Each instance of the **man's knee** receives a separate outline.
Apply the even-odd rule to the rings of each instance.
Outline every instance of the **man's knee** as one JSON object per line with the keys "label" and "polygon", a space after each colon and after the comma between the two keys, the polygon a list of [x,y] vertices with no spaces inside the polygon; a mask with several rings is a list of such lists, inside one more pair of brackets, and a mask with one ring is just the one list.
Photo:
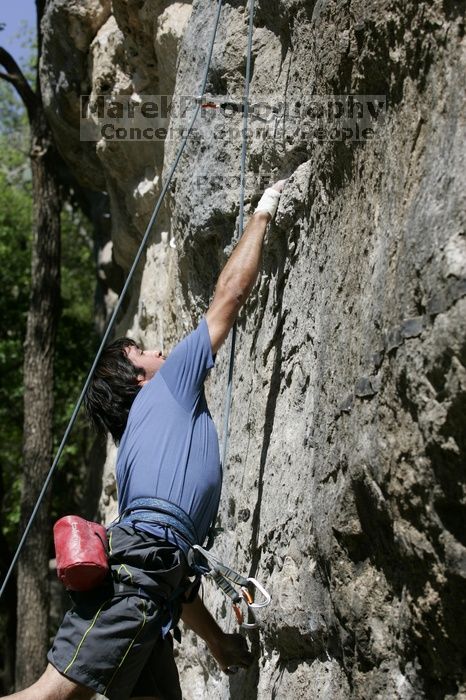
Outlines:
{"label": "man's knee", "polygon": [[6,697],[12,700],[89,700],[94,696],[95,692],[85,687],[70,680],[58,672],[52,665],[48,665],[42,676],[32,686]]}
{"label": "man's knee", "polygon": [[95,691],[71,680],[63,675],[52,665],[48,664],[47,668],[41,678],[29,690],[34,693],[30,696],[31,700],[89,700],[95,695]]}

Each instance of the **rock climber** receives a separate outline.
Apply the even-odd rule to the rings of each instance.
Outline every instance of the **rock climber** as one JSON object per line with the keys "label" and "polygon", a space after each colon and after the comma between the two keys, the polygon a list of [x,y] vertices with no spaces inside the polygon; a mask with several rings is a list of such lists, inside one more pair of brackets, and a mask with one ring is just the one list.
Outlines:
{"label": "rock climber", "polygon": [[[241,308],[256,282],[267,225],[274,216],[285,181],[281,180],[265,191],[240,240],[219,276],[211,305],[196,329],[177,344],[166,359],[160,351],[145,351],[127,337],[117,340],[104,349],[85,400],[88,411],[96,427],[110,432],[118,446],[116,472],[119,512],[123,514],[135,499],[155,496],[176,504],[190,516],[202,542],[216,513],[221,487],[221,472],[217,433],[206,403],[203,386],[208,372],[214,365],[216,353],[227,337]],[[196,591],[190,596],[185,590],[190,572],[186,557],[188,546],[178,532],[149,520],[128,524],[124,518],[109,528],[109,562],[112,574],[105,584],[85,593],[72,593],[73,606],[66,614],[48,654],[49,663],[43,675],[33,686],[9,696],[18,700],[87,700],[97,692],[112,700],[138,699],[143,700],[178,700],[182,697],[177,668],[174,660],[172,633],[180,617],[187,626],[203,639],[222,670],[227,673],[250,664],[253,659],[241,634],[225,634],[207,610]]]}

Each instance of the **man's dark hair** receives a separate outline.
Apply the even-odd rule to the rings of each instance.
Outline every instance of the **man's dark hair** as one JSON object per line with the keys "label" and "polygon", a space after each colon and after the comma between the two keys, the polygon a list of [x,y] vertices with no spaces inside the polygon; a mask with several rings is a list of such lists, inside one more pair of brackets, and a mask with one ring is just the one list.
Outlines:
{"label": "man's dark hair", "polygon": [[141,388],[138,382],[138,376],[145,373],[143,368],[136,367],[129,359],[125,349],[137,345],[131,338],[119,338],[107,346],[102,353],[85,397],[85,405],[89,418],[98,432],[110,432],[116,444],[120,441],[126,426],[128,415],[134,400]]}

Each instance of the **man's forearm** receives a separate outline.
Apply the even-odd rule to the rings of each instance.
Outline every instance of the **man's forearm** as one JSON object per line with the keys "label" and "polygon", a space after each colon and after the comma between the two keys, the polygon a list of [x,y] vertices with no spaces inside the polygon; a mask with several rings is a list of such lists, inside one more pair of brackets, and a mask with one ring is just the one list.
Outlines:
{"label": "man's forearm", "polygon": [[242,236],[221,273],[218,279],[213,299],[206,314],[206,318],[213,352],[215,354],[227,337],[233,325],[241,307],[245,302],[259,275],[264,239],[267,227],[275,212],[285,181],[279,181],[271,188],[267,188],[259,201],[256,211],[250,218]]}
{"label": "man's forearm", "polygon": [[222,670],[226,673],[233,673],[235,668],[241,667],[246,668],[252,663],[253,657],[249,651],[246,640],[238,633],[225,634],[210,614],[198,596],[191,604],[183,604],[183,610],[181,618],[185,624],[204,640]]}
{"label": "man's forearm", "polygon": [[228,289],[234,292],[238,299],[244,301],[253,287],[259,273],[264,239],[267,226],[271,218],[269,214],[264,212],[257,212],[251,216],[242,236],[221,273],[217,285],[218,289]]}
{"label": "man's forearm", "polygon": [[191,603],[184,603],[181,618],[186,625],[206,642],[211,650],[221,645],[224,634],[220,627],[204,605],[199,596],[196,596],[195,600]]}

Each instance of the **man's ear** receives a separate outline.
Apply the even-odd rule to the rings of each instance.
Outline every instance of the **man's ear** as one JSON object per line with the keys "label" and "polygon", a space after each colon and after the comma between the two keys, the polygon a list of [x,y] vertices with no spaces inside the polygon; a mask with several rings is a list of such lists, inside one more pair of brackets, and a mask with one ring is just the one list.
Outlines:
{"label": "man's ear", "polygon": [[143,386],[147,383],[148,380],[147,380],[146,376],[142,374],[138,374],[137,379],[138,385],[142,387]]}

